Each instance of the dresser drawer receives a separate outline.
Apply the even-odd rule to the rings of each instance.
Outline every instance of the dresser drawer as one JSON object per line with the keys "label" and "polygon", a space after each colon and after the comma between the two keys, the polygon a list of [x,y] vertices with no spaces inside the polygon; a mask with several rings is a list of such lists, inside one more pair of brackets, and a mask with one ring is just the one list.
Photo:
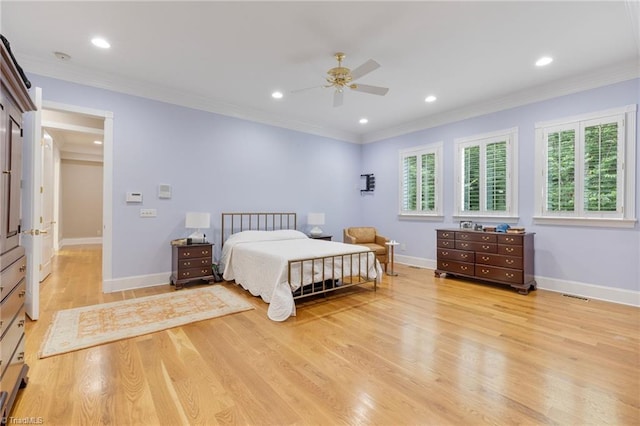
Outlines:
{"label": "dresser drawer", "polygon": [[523,253],[523,249],[522,246],[512,245],[498,245],[498,250],[496,251],[500,254],[512,256],[522,257]]}
{"label": "dresser drawer", "polygon": [[456,232],[456,240],[461,241],[470,241],[490,243],[497,243],[497,236],[494,234],[479,232]]}
{"label": "dresser drawer", "polygon": [[467,250],[479,252],[493,253],[497,253],[497,243],[487,243],[471,241],[456,241],[455,248],[461,250]]}
{"label": "dresser drawer", "polygon": [[438,239],[437,242],[437,247],[447,248],[451,248],[451,249],[455,248],[455,241],[453,240],[448,240]]}
{"label": "dresser drawer", "polygon": [[212,257],[212,252],[211,246],[202,247],[196,246],[186,246],[178,248],[178,259],[185,259],[207,257]]}
{"label": "dresser drawer", "polygon": [[510,234],[506,234],[504,235],[499,235],[498,238],[498,243],[501,244],[505,244],[522,245],[523,243],[523,237],[522,235]]}
{"label": "dresser drawer", "polygon": [[503,268],[476,264],[475,267],[475,274],[478,278],[494,280],[500,281],[508,283],[521,284],[523,283],[523,272],[519,270]]}
{"label": "dresser drawer", "polygon": [[474,276],[474,264],[455,261],[447,260],[437,260],[438,269],[446,272],[466,274],[467,275]]}
{"label": "dresser drawer", "polygon": [[22,256],[6,268],[0,275],[0,300],[4,299],[25,276],[26,272],[26,257]]}
{"label": "dresser drawer", "polygon": [[25,326],[25,311],[23,306],[14,318],[12,323],[8,325],[7,329],[0,343],[0,351],[2,362],[0,369],[3,374],[8,364],[8,360],[10,360],[20,340],[24,334]]}
{"label": "dresser drawer", "polygon": [[[0,337],[4,336],[6,330],[17,313],[24,305],[26,280],[24,278],[4,300],[0,306]],[[0,345],[0,346],[4,346],[4,341]]]}
{"label": "dresser drawer", "polygon": [[17,347],[13,348],[16,350],[9,353],[8,358],[2,358],[2,362],[1,366],[2,373],[0,381],[0,389],[11,394],[15,386],[19,386],[20,384],[18,380],[25,362],[25,348],[24,350],[25,341],[24,334],[21,334]]}
{"label": "dresser drawer", "polygon": [[454,239],[455,233],[454,231],[440,230],[437,231],[437,239]]}
{"label": "dresser drawer", "polygon": [[484,253],[479,253],[476,257],[476,262],[479,264],[490,265],[509,268],[518,269],[522,269],[523,265],[523,262],[521,257],[508,256],[496,254]]}
{"label": "dresser drawer", "polygon": [[447,249],[438,249],[437,255],[438,259],[442,259],[457,260],[459,261],[473,263],[475,258],[475,253],[466,251],[455,250]]}

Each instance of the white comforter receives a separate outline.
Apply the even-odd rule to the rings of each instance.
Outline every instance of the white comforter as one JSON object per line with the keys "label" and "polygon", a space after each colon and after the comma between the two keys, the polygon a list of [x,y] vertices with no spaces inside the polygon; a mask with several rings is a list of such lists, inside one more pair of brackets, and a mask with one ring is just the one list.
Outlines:
{"label": "white comforter", "polygon": [[[223,276],[225,280],[234,280],[254,296],[259,296],[269,304],[268,317],[275,321],[283,321],[296,313],[292,291],[300,287],[300,267],[292,270],[292,286],[288,281],[288,260],[311,258],[366,251],[368,247],[326,241],[314,240],[299,231],[289,230],[277,231],[246,231],[234,234],[225,242],[222,253],[221,262],[224,271]],[[367,262],[354,259],[354,270],[364,276],[375,277],[379,280],[381,276],[381,270],[372,251]],[[303,285],[321,281],[322,277],[322,261],[317,261],[314,270],[316,277],[311,277],[311,262],[305,262],[303,281]],[[336,278],[341,276],[342,262],[332,262],[325,260],[325,278],[332,278],[331,271],[332,266]],[[347,256],[344,261],[345,272],[351,269],[351,260]]]}

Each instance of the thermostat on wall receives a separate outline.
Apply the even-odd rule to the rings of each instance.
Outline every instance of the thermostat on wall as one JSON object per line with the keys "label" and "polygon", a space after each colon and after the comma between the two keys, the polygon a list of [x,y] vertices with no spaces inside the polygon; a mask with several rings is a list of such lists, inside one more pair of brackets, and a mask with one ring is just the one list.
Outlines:
{"label": "thermostat on wall", "polygon": [[142,193],[138,192],[127,192],[126,195],[126,202],[129,203],[141,203],[142,201]]}
{"label": "thermostat on wall", "polygon": [[158,198],[163,199],[170,199],[171,197],[171,186],[167,184],[160,184],[158,187]]}

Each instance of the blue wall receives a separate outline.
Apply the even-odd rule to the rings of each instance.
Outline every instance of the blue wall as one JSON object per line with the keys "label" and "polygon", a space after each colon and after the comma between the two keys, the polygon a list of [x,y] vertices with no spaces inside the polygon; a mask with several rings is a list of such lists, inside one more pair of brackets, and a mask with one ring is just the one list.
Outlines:
{"label": "blue wall", "polygon": [[[42,87],[45,100],[114,112],[113,217],[113,279],[167,272],[170,268],[169,240],[185,236],[184,217],[186,211],[210,211],[214,230],[213,241],[219,245],[220,213],[224,211],[296,211],[299,215],[299,229],[306,230],[306,213],[312,211],[325,212],[327,221],[324,230],[334,235],[334,241],[342,241],[342,227],[363,224],[375,226],[384,234],[403,243],[407,248],[398,255],[430,262],[435,259],[435,228],[457,226],[453,219],[453,140],[457,138],[518,126],[519,130],[519,224],[536,233],[536,276],[635,291],[639,290],[640,264],[640,226],[627,229],[535,225],[532,218],[534,206],[533,191],[534,123],[568,116],[635,104],[640,100],[640,80],[634,80],[557,98],[400,136],[362,146],[326,138],[39,76],[30,75],[33,85]],[[398,149],[444,141],[444,221],[398,219]],[[360,173],[375,173],[376,188],[374,193],[360,196]],[[172,184],[173,196],[170,200],[157,199],[156,192],[159,183]],[[144,195],[144,204],[126,205],[126,191],[141,191]],[[139,219],[139,208],[157,208],[158,218]],[[640,197],[640,183],[636,189],[636,213]]]}
{"label": "blue wall", "polygon": [[[326,223],[323,230],[334,235],[334,240],[342,240],[342,227],[361,223],[359,186],[360,178],[361,145],[354,144],[215,114],[30,74],[33,85],[43,88],[43,100],[114,112],[113,170],[113,279],[167,272],[171,270],[170,241],[190,234],[184,227],[185,212],[190,211],[210,211],[212,228],[206,234],[218,247],[220,240],[221,212],[246,211],[292,211],[298,213],[298,230],[307,231],[306,216],[308,212],[326,212]],[[172,185],[172,198],[168,200],[157,198],[157,186],[162,183]],[[138,190],[143,193],[143,204],[126,204],[125,193]],[[139,218],[139,208],[157,208],[157,218]]]}
{"label": "blue wall", "polygon": [[[639,103],[640,97],[640,80],[636,79],[620,83],[436,127],[369,144],[363,147],[363,171],[376,174],[376,190],[374,195],[365,198],[362,203],[364,220],[382,229],[387,236],[405,244],[406,251],[397,251],[398,255],[430,260],[436,260],[435,229],[442,227],[458,227],[458,222],[453,220],[454,168],[454,139],[518,126],[519,212],[519,224],[535,234],[535,271],[537,276],[636,291],[640,289],[640,228],[637,223],[633,229],[599,228],[576,226],[537,225],[533,223],[534,193],[535,123]],[[444,221],[415,220],[402,220],[398,218],[398,150],[432,143],[444,141]],[[636,172],[636,217],[639,217],[640,186],[637,182],[640,170]],[[636,159],[636,165],[640,165],[640,159]],[[640,158],[640,149],[635,154]]]}

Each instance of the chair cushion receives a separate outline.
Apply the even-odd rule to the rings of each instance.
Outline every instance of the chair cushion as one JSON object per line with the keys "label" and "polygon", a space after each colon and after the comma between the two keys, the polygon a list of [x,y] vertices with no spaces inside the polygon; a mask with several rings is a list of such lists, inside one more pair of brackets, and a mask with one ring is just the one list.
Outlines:
{"label": "chair cushion", "polygon": [[371,243],[375,243],[376,229],[372,227],[355,227],[353,228],[349,228],[348,233],[352,236],[356,238],[356,244]]}
{"label": "chair cushion", "polygon": [[362,243],[358,242],[357,244],[360,245],[365,246],[372,250],[376,255],[377,256],[382,256],[386,255],[387,251],[385,246],[381,246],[377,244],[373,243]]}

